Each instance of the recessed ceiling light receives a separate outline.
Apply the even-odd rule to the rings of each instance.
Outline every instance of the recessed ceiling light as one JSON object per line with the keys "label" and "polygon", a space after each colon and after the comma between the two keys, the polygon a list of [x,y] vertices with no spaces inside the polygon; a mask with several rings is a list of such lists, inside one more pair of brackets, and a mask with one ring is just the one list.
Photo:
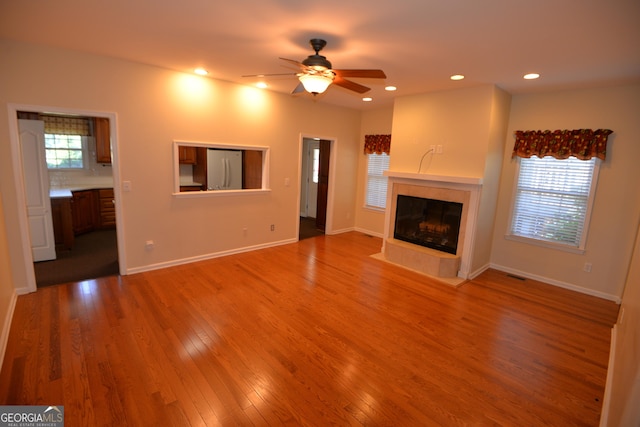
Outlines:
{"label": "recessed ceiling light", "polygon": [[264,82],[258,82],[257,84],[256,82],[256,87],[263,89],[267,88],[268,86],[268,84]]}
{"label": "recessed ceiling light", "polygon": [[208,71],[203,68],[196,68],[195,70],[194,68],[194,73],[203,76],[208,74]]}
{"label": "recessed ceiling light", "polygon": [[366,102],[370,102],[374,99],[370,97],[364,97],[363,99],[362,97],[362,101]]}
{"label": "recessed ceiling light", "polygon": [[388,85],[390,86],[386,86],[385,89],[387,91],[395,91],[397,90],[396,86]]}
{"label": "recessed ceiling light", "polygon": [[450,76],[450,79],[456,81],[462,80],[466,77],[465,76],[460,74],[457,74]]}
{"label": "recessed ceiling light", "polygon": [[525,74],[523,77],[524,79],[531,80],[539,78],[541,76],[537,73],[528,73],[530,74]]}

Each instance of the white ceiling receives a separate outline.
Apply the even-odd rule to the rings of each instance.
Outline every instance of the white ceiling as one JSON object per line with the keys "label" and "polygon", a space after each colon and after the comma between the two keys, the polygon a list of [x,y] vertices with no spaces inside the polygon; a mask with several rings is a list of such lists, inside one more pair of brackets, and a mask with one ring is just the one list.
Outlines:
{"label": "white ceiling", "polygon": [[[361,109],[373,108],[388,104],[397,96],[488,84],[494,84],[513,94],[566,89],[640,81],[640,0],[330,0],[0,0],[0,37],[100,54],[187,72],[200,65],[210,71],[209,77],[249,85],[258,79],[240,77],[247,74],[295,72],[278,56],[301,61],[313,52],[308,43],[310,38],[324,38],[329,43],[322,52],[338,69],[380,68],[387,74],[387,80],[353,79],[372,88],[367,94],[374,98],[374,102],[364,103],[361,95],[333,86],[316,100]],[[271,90],[290,93],[297,84],[295,76],[267,78]],[[521,77],[528,72],[540,73],[542,78],[527,82]],[[450,82],[449,75],[462,73],[467,77],[461,82]],[[395,94],[384,91],[385,84],[397,85]],[[304,93],[293,96],[313,96]]]}

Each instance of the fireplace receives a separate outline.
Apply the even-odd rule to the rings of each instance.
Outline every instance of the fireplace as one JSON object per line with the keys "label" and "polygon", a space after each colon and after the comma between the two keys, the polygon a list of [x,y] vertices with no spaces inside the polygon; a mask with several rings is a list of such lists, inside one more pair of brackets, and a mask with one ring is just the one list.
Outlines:
{"label": "fireplace", "polygon": [[403,195],[397,195],[394,237],[396,239],[453,254],[457,253],[458,238],[463,205],[461,203]]}
{"label": "fireplace", "polygon": [[389,179],[384,237],[382,251],[379,255],[381,259],[439,279],[454,286],[458,286],[470,277],[476,226],[482,182],[482,178],[445,176],[390,171],[384,173]]}

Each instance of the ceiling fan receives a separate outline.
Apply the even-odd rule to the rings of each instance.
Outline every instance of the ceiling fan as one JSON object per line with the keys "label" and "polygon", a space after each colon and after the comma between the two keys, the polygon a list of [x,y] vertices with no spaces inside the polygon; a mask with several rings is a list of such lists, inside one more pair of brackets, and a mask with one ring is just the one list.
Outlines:
{"label": "ceiling fan", "polygon": [[[347,77],[352,78],[386,78],[385,74],[382,70],[370,69],[350,69],[346,70],[332,69],[332,64],[325,57],[318,53],[326,46],[327,42],[321,39],[310,39],[310,45],[316,53],[309,56],[301,62],[285,58],[279,58],[299,68],[300,72],[296,74],[300,82],[293,91],[292,94],[298,93],[305,90],[314,95],[322,93],[333,83],[346,89],[354,91],[361,94],[370,90],[370,88],[347,79]],[[264,74],[259,76],[280,75],[284,74]]]}

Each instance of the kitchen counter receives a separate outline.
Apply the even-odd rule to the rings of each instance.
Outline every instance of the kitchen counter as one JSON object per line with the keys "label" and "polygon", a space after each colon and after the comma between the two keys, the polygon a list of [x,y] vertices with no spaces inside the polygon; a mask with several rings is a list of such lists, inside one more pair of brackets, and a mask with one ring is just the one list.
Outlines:
{"label": "kitchen counter", "polygon": [[50,189],[50,198],[53,199],[57,199],[72,198],[72,191],[68,189]]}

